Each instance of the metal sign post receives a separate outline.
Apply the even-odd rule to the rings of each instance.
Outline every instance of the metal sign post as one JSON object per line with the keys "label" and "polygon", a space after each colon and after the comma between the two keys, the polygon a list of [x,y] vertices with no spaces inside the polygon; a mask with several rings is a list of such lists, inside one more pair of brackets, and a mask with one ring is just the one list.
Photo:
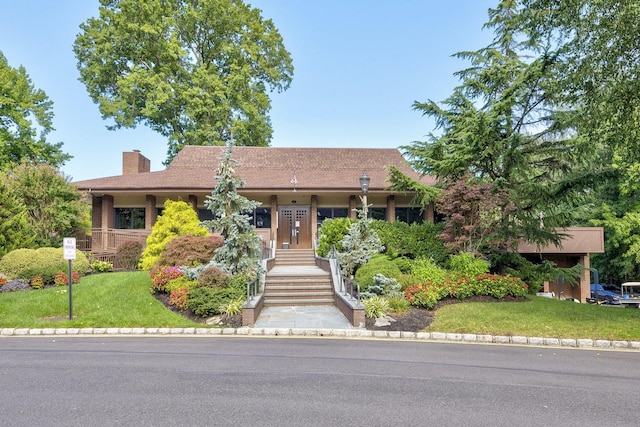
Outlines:
{"label": "metal sign post", "polygon": [[76,238],[63,238],[64,259],[68,261],[68,283],[69,305],[69,320],[72,320],[73,316],[72,299],[72,261],[76,259]]}

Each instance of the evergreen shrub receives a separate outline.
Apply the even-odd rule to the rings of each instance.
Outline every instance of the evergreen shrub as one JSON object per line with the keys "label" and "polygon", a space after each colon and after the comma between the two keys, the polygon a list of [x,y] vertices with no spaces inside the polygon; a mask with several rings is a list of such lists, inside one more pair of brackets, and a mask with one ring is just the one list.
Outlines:
{"label": "evergreen shrub", "polygon": [[393,223],[381,220],[374,220],[371,225],[377,232],[385,248],[385,253],[391,258],[405,257],[410,259],[425,258],[432,258],[436,263],[441,264],[446,260],[447,256],[445,248],[442,240],[439,236],[442,231],[443,225],[426,222],[420,224],[416,223],[408,224],[404,222],[397,221]]}
{"label": "evergreen shrub", "polygon": [[490,264],[489,262],[477,256],[470,252],[464,252],[449,256],[448,264],[449,270],[451,270],[452,277],[456,278],[469,277],[476,277],[481,274],[489,273]]}
{"label": "evergreen shrub", "polygon": [[348,234],[350,227],[354,220],[347,218],[331,218],[323,221],[323,222],[318,232],[319,236],[317,252],[317,255],[321,257],[327,257],[331,252],[334,245],[338,251],[342,251],[342,247],[341,242],[344,236]]}
{"label": "evergreen shrub", "polygon": [[230,301],[243,297],[244,293],[238,290],[230,288],[223,288],[223,289],[207,287],[198,287],[189,291],[187,296],[188,300],[188,308],[197,315],[203,317],[207,317],[222,313],[219,308]]}
{"label": "evergreen shrub", "polygon": [[427,259],[423,258],[423,259],[414,260],[412,270],[411,268],[411,273],[418,282],[431,282],[435,284],[442,284],[447,279],[448,271],[436,264],[436,262],[432,259]]}
{"label": "evergreen shrub", "polygon": [[160,256],[164,251],[168,243],[175,238],[182,235],[198,235],[203,236],[208,234],[207,228],[200,225],[200,220],[191,205],[183,201],[174,201],[167,199],[164,205],[164,211],[158,218],[152,229],[151,233],[148,237],[146,243],[140,262],[140,267],[144,270],[150,270],[153,266],[157,264]]}
{"label": "evergreen shrub", "polygon": [[375,284],[374,277],[379,274],[389,278],[397,279],[401,277],[402,273],[395,263],[387,257],[383,255],[375,255],[370,261],[359,268],[356,272],[355,279],[360,285],[361,292],[366,292],[369,288]]}
{"label": "evergreen shrub", "polygon": [[[34,277],[40,275],[43,277],[45,284],[53,284],[55,275],[61,271],[68,271],[68,261],[64,259],[64,251],[62,247],[56,248],[45,247],[37,249],[18,249],[7,254],[0,261],[0,272],[4,273],[10,279],[20,278],[29,280]],[[76,258],[72,263],[72,270],[75,271],[80,275],[84,275],[89,269],[89,263],[85,254],[77,249],[76,254]]]}

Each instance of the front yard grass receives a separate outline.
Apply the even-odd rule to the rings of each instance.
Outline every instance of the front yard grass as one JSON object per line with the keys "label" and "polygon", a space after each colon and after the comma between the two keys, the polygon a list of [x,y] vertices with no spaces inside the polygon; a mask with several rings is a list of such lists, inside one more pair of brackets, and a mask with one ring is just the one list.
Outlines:
{"label": "front yard grass", "polygon": [[0,328],[83,328],[92,327],[96,328],[109,327],[205,327],[169,310],[149,292],[151,281],[147,271],[131,272],[94,274],[83,277],[78,284],[72,285],[73,309],[73,320],[69,320],[69,299],[67,286],[47,288],[48,289],[0,293]]}
{"label": "front yard grass", "polygon": [[640,309],[584,304],[532,296],[529,301],[519,302],[478,302],[447,305],[437,310],[434,321],[427,330],[440,332],[485,334],[492,335],[599,339],[640,341]]}
{"label": "front yard grass", "polygon": [[[73,286],[73,321],[68,319],[68,295],[66,286],[35,290],[0,293],[0,328],[50,328],[163,327],[206,327],[169,310],[149,292],[151,282],[147,271],[95,274],[83,277],[79,283]],[[640,309],[588,305],[531,296],[528,302],[464,302],[444,306],[438,309],[429,331],[515,336],[604,339],[640,341]]]}

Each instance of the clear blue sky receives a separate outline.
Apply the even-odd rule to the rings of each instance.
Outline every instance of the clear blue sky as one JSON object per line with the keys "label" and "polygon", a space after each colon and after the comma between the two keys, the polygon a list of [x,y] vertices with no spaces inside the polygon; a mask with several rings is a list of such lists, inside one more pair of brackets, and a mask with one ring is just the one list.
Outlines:
{"label": "clear blue sky", "polygon": [[[481,48],[491,42],[492,34],[481,28],[487,19],[487,9],[498,4],[496,0],[248,0],[250,4],[262,10],[263,17],[272,19],[282,35],[295,67],[292,85],[286,92],[271,94],[272,104],[271,117],[274,133],[271,145],[281,147],[351,147],[396,148],[424,138],[433,128],[433,122],[412,109],[413,101],[442,100],[448,97],[458,82],[453,73],[468,66],[466,62],[450,57],[455,52]],[[81,23],[98,14],[99,1],[95,0],[0,0],[0,49],[12,67],[24,66],[35,87],[44,90],[53,103],[55,131],[48,136],[49,142],[64,142],[63,150],[74,157],[61,169],[75,181],[121,174],[121,152],[138,149],[151,160],[151,170],[163,170],[167,146],[164,138],[143,127],[108,131],[99,111],[80,82],[72,47]]]}

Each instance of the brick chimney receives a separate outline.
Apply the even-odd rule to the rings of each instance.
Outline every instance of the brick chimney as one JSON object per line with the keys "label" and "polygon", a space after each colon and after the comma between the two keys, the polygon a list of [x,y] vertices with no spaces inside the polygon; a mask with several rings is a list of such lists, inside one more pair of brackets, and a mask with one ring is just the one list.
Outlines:
{"label": "brick chimney", "polygon": [[123,152],[122,175],[141,173],[146,172],[150,172],[150,160],[141,154],[140,150],[134,150],[131,152]]}

